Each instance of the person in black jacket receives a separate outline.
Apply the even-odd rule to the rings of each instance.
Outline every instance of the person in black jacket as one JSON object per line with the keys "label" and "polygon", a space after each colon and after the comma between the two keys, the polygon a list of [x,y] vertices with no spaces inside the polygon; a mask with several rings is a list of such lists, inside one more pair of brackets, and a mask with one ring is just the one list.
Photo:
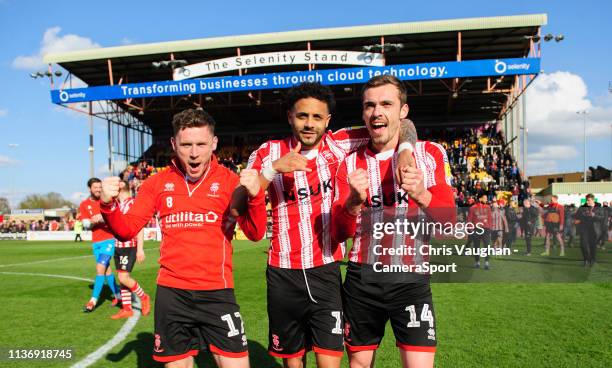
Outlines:
{"label": "person in black jacket", "polygon": [[531,254],[532,243],[532,238],[535,232],[535,227],[539,214],[537,209],[531,205],[531,201],[528,199],[523,200],[523,207],[522,216],[520,220],[520,225],[523,231],[525,239],[526,245],[526,251],[525,255],[530,256]]}
{"label": "person in black jacket", "polygon": [[518,222],[519,221],[518,216],[514,207],[515,207],[516,202],[510,201],[508,205],[505,209],[505,214],[508,225],[508,232],[504,234],[504,243],[503,241],[504,246],[511,249],[513,244],[516,239],[516,234]]}
{"label": "person in black jacket", "polygon": [[579,208],[575,217],[579,222],[577,226],[577,231],[580,236],[580,241],[583,258],[584,267],[588,266],[591,267],[595,264],[596,260],[597,243],[601,235],[601,222],[604,216],[601,205],[594,203],[594,194],[588,194],[586,197],[586,203]]}
{"label": "person in black jacket", "polygon": [[602,214],[602,218],[600,224],[601,228],[601,232],[600,236],[598,240],[598,248],[603,249],[608,238],[609,219],[612,215],[612,209],[608,206],[608,202],[604,201],[601,208]]}

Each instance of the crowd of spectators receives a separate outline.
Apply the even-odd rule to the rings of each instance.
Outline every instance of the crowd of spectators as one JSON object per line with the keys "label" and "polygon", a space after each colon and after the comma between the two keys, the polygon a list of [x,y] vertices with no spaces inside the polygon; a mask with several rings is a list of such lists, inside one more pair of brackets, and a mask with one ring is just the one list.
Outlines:
{"label": "crowd of spectators", "polygon": [[504,199],[508,204],[511,200],[519,204],[525,199],[530,197],[529,183],[524,180],[515,160],[512,156],[510,147],[504,144],[503,138],[496,124],[488,124],[478,128],[457,128],[432,131],[425,130],[422,135],[433,141],[442,145],[446,150],[449,161],[452,178],[452,183],[457,205],[463,213],[482,195],[486,194],[489,202],[499,199]]}
{"label": "crowd of spectators", "polygon": [[0,233],[24,233],[28,231],[73,231],[75,221],[72,219],[62,219],[58,220],[54,219],[50,220],[30,220],[26,221],[22,220],[15,220],[5,219],[0,222]]}

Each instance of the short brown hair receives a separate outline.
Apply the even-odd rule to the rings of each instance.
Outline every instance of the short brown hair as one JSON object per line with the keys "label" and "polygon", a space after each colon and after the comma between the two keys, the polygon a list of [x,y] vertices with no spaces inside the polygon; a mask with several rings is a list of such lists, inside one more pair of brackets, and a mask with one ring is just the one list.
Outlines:
{"label": "short brown hair", "polygon": [[586,196],[587,200],[589,198],[593,199],[596,197],[591,193],[587,194]]}
{"label": "short brown hair", "polygon": [[387,75],[382,75],[376,76],[372,78],[363,86],[362,91],[362,99],[366,90],[373,88],[378,87],[385,85],[390,84],[394,86],[398,89],[399,98],[402,105],[407,103],[407,91],[404,85],[399,79],[394,76],[386,74]]}
{"label": "short brown hair", "polygon": [[173,133],[175,137],[178,132],[186,128],[201,127],[208,126],[210,129],[212,134],[214,135],[215,121],[211,115],[205,111],[201,109],[188,109],[178,113],[174,115],[172,123],[173,127]]}

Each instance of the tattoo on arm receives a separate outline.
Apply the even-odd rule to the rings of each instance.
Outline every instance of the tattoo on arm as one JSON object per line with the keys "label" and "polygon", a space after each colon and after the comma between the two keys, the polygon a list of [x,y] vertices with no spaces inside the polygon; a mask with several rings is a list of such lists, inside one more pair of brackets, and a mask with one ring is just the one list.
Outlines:
{"label": "tattoo on arm", "polygon": [[418,137],[414,123],[409,119],[402,119],[400,125],[400,131],[399,142],[402,143],[406,142],[410,143],[414,146],[416,144]]}

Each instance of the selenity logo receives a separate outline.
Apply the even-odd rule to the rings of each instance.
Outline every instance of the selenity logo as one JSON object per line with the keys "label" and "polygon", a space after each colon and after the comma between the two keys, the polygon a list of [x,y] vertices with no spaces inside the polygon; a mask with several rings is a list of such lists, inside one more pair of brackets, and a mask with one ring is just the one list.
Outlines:
{"label": "selenity logo", "polygon": [[503,74],[507,69],[507,65],[504,61],[498,60],[495,61],[495,67],[494,65],[495,71],[499,74]]}
{"label": "selenity logo", "polygon": [[496,59],[494,68],[496,73],[500,74],[504,74],[507,70],[508,71],[512,74],[516,74],[512,72],[514,71],[521,70],[527,71],[531,68],[531,64],[528,62],[514,63],[508,64],[505,62],[501,60],[497,60]]}
{"label": "selenity logo", "polygon": [[71,99],[77,99],[82,98],[83,100],[86,96],[85,92],[68,93],[67,91],[63,90],[62,89],[59,93],[59,100],[64,103],[68,102]]}

